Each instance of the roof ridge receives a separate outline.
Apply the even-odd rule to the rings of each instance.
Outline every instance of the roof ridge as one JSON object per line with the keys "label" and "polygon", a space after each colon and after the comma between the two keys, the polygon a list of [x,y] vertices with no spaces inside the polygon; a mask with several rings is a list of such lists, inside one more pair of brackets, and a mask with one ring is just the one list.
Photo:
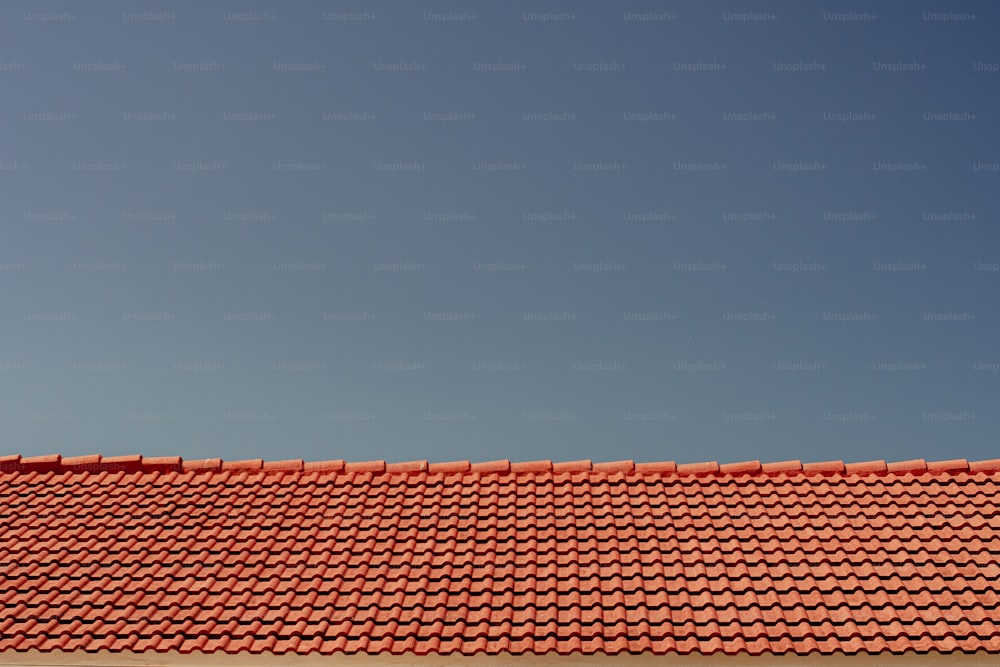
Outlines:
{"label": "roof ridge", "polygon": [[342,459],[307,462],[301,459],[266,461],[259,459],[227,461],[217,458],[184,461],[180,456],[166,457],[145,457],[138,455],[104,457],[98,454],[65,458],[58,454],[29,457],[17,455],[0,456],[0,473],[23,472],[48,472],[61,473],[84,472],[186,472],[263,471],[305,472],[318,471],[341,472],[401,473],[412,472],[445,473],[467,472],[471,473],[630,472],[653,474],[695,475],[858,474],[872,474],[967,473],[1000,471],[1000,459],[973,461],[954,459],[928,462],[923,459],[889,462],[878,460],[849,463],[838,461],[803,463],[798,460],[764,463],[757,460],[731,463],[705,462],[680,464],[670,461],[636,463],[630,460],[591,463],[590,459],[559,462],[548,460],[513,462],[506,459],[473,463],[467,460],[430,463],[426,460],[387,463],[383,460],[348,462]]}

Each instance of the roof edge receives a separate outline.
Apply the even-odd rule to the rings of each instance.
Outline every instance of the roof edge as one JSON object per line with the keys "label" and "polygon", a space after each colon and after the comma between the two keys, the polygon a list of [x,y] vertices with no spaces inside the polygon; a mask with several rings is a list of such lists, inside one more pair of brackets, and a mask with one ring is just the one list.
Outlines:
{"label": "roof edge", "polygon": [[756,460],[722,464],[711,462],[678,464],[669,461],[637,463],[631,460],[600,462],[585,460],[558,462],[547,460],[516,462],[501,460],[472,463],[468,460],[433,463],[423,460],[389,463],[382,460],[354,462],[339,460],[306,462],[301,459],[266,461],[259,459],[227,461],[217,458],[184,461],[181,457],[145,457],[138,455],[103,457],[99,454],[70,457],[56,454],[30,457],[15,455],[0,456],[0,473],[136,473],[172,472],[187,473],[324,472],[381,474],[426,473],[434,474],[467,473],[530,474],[572,472],[629,473],[680,476],[700,476],[853,475],[890,475],[936,473],[988,473],[1000,471],[1000,459],[973,461],[958,459],[928,462],[922,459],[893,462],[878,460],[850,463],[831,461],[804,464],[797,460],[765,463]]}

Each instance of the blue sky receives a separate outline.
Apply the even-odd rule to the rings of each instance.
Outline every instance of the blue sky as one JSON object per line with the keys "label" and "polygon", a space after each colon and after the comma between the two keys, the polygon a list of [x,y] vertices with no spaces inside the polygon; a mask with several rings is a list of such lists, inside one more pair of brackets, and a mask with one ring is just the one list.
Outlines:
{"label": "blue sky", "polygon": [[979,459],[997,457],[1000,339],[1000,201],[1000,47],[990,34],[1000,22],[1000,5],[984,2],[573,2],[216,2],[7,3],[0,6],[0,422],[3,453],[180,455],[186,458],[675,460]]}

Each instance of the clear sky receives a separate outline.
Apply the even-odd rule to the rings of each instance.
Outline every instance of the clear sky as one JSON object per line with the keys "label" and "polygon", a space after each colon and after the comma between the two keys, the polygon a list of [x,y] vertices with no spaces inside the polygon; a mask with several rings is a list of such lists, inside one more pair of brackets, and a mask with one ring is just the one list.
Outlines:
{"label": "clear sky", "polygon": [[989,2],[206,2],[5,2],[0,5],[0,432],[3,453],[180,455],[186,458],[510,460],[842,460],[996,458],[1000,391],[1000,92],[1000,4]]}

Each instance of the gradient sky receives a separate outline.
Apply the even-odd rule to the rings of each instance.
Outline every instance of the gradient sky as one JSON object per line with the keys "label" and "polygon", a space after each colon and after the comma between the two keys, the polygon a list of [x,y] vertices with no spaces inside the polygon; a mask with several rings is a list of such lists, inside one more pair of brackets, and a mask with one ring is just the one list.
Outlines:
{"label": "gradient sky", "polygon": [[1000,4],[989,2],[107,2],[5,2],[0,7],[0,432],[3,453],[180,455],[185,458],[511,460],[841,460],[996,458],[1000,390],[1000,131]]}

